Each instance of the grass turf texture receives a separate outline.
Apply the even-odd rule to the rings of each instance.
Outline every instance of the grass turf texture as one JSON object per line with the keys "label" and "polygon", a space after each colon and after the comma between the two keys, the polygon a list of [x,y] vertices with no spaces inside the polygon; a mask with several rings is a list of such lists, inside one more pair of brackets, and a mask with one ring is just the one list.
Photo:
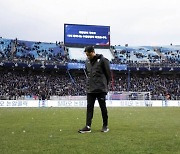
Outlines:
{"label": "grass turf texture", "polygon": [[168,107],[166,108],[108,108],[109,116],[109,125],[110,131],[107,133],[100,132],[102,126],[101,113],[99,108],[95,108],[94,117],[92,127],[92,132],[87,134],[81,134],[77,133],[78,129],[84,127],[85,123],[85,118],[86,108],[0,108],[0,154],[43,153],[58,154],[62,153],[67,154],[81,154],[108,153],[115,154],[119,153],[128,154],[168,154],[180,154],[180,108],[172,108]]}

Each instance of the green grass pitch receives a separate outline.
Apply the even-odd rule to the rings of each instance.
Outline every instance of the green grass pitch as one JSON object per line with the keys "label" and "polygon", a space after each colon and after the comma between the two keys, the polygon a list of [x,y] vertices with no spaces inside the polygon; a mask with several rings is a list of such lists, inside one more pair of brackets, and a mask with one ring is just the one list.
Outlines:
{"label": "green grass pitch", "polygon": [[86,108],[0,108],[0,154],[29,154],[33,153],[44,154],[122,154],[180,154],[180,108],[176,107],[161,107],[157,108],[147,107],[137,108],[139,107],[119,108],[108,108],[109,118],[109,125],[110,131],[107,133],[100,132],[102,125],[101,113],[99,108],[95,108],[92,126],[92,132],[87,134],[80,134],[76,131],[85,126]]}

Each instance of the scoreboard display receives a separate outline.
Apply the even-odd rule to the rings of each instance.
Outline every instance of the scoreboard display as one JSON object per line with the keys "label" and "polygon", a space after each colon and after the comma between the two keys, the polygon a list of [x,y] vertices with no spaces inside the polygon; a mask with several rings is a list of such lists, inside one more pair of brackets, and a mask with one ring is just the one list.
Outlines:
{"label": "scoreboard display", "polygon": [[71,24],[70,24],[64,24],[64,44],[67,46],[71,46],[75,45],[84,46],[88,45],[99,46],[105,46],[109,47],[110,45],[110,26],[106,26],[90,25]]}

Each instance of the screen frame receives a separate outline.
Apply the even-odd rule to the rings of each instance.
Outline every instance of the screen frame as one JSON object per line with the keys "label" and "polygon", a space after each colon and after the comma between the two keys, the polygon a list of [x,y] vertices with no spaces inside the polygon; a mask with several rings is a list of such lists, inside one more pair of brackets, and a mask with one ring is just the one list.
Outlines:
{"label": "screen frame", "polygon": [[[92,25],[78,24],[72,24],[64,23],[64,42],[65,46],[70,47],[83,47],[90,46],[90,45],[95,47],[102,48],[110,48],[110,26],[98,25]],[[67,33],[66,28],[67,25],[74,26],[79,26],[92,27],[96,27],[101,28],[99,27],[106,28],[109,30],[108,33],[108,38],[107,38],[109,43],[107,44],[105,44],[101,45],[103,44],[96,45],[98,44],[94,44],[88,43],[89,44],[83,43],[70,43],[66,41],[66,37]]]}

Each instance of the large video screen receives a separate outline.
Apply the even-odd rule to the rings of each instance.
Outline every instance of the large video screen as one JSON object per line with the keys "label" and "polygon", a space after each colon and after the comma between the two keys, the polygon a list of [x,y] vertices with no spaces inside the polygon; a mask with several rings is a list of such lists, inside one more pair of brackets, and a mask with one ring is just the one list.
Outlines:
{"label": "large video screen", "polygon": [[110,26],[106,26],[90,25],[71,24],[64,24],[64,44],[67,45],[86,45],[103,46],[110,46]]}

